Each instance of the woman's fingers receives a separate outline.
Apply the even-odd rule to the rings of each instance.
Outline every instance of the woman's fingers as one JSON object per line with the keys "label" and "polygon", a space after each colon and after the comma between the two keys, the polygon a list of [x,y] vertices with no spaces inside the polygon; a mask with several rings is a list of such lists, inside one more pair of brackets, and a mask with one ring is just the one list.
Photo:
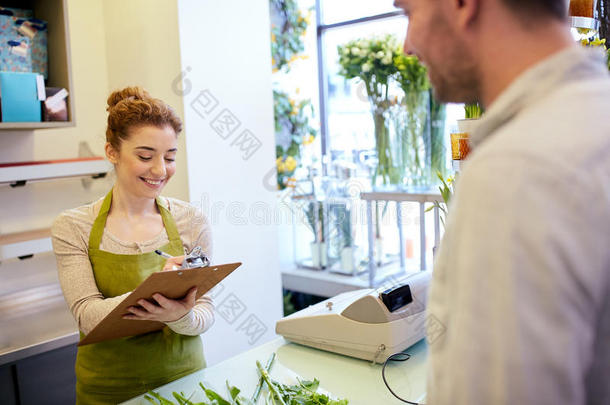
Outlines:
{"label": "woman's fingers", "polygon": [[138,301],[138,304],[144,308],[144,309],[150,313],[155,313],[159,312],[159,307],[156,305],[147,300],[143,299],[142,299]]}
{"label": "woman's fingers", "polygon": [[124,315],[122,319],[139,320],[149,320],[165,322],[172,321],[180,318],[190,311],[194,307],[196,300],[197,288],[194,287],[189,290],[184,298],[178,300],[170,299],[159,293],[155,293],[152,298],[158,305],[151,301],[142,299],[138,301],[139,306],[132,306],[128,308],[129,314]]}
{"label": "woman's fingers", "polygon": [[140,318],[144,318],[145,320],[149,314],[149,312],[145,310],[141,309],[137,307],[131,306],[126,309],[134,315]]}
{"label": "woman's fingers", "polygon": [[173,270],[177,269],[181,267],[185,257],[183,254],[182,256],[178,256],[170,258],[167,259],[165,264],[163,268],[163,271],[169,270]]}
{"label": "woman's fingers", "polygon": [[159,305],[161,307],[165,309],[170,309],[175,301],[167,298],[161,294],[159,293],[155,293],[154,295],[153,293],[153,298]]}
{"label": "woman's fingers", "polygon": [[190,309],[195,305],[197,291],[197,287],[192,287],[188,292],[184,299],[182,300],[186,306]]}

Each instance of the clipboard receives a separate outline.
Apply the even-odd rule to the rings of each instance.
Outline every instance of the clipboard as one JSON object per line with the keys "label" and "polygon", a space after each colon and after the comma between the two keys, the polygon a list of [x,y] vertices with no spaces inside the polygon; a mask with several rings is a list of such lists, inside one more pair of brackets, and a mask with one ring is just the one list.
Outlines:
{"label": "clipboard", "polygon": [[190,288],[197,286],[197,298],[202,296],[240,266],[243,263],[229,263],[231,264],[215,265],[186,269],[171,270],[155,272],[148,277],[89,332],[77,345],[81,346],[104,341],[119,338],[142,334],[162,329],[166,325],[158,321],[123,320],[122,316],[128,313],[127,307],[136,306],[139,299],[150,299],[154,293],[160,293],[168,298],[175,299],[184,297]]}

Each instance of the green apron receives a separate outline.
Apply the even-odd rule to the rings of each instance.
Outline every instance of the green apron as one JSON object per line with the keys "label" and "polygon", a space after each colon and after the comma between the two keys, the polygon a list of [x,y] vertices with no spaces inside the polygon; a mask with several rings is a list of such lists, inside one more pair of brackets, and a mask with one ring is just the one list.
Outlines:
{"label": "green apron", "polygon": [[[75,367],[77,382],[76,387],[77,405],[117,404],[205,367],[202,344],[199,336],[189,336],[177,334],[166,326],[161,330],[131,337],[117,339],[79,347]],[[99,249],[112,197],[112,189],[104,200],[99,213],[93,225],[89,240],[89,256],[98,289],[105,298],[114,297],[133,290],[152,273],[162,269],[165,259],[153,252],[133,255],[110,253]],[[183,245],[171,213],[156,200],[170,242],[160,249],[174,256],[184,255]]]}

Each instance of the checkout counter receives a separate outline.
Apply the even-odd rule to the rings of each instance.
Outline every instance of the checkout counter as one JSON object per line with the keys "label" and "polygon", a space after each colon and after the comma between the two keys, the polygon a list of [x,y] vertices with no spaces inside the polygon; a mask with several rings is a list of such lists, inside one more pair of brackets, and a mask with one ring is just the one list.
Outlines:
{"label": "checkout counter", "polygon": [[[227,398],[226,381],[242,390],[244,396],[250,397],[255,390],[259,377],[256,367],[256,359],[264,364],[273,352],[278,354],[270,374],[275,379],[285,383],[296,383],[296,378],[305,379],[317,378],[320,382],[319,390],[327,392],[335,399],[348,399],[350,405],[390,404],[403,404],[399,400],[392,396],[386,387],[381,376],[381,365],[365,360],[353,358],[288,342],[281,337],[210,367],[181,378],[154,390],[168,399],[172,398],[172,392],[183,392],[188,396],[193,393],[192,402],[203,400],[203,392],[199,386],[200,382]],[[409,360],[402,362],[389,362],[386,371],[386,377],[394,392],[406,399],[419,402],[424,401],[425,397],[427,347],[425,341],[422,340],[404,351],[412,356]],[[143,395],[122,403],[124,405],[150,405]],[[262,397],[259,402],[264,403]]]}
{"label": "checkout counter", "polygon": [[[276,333],[284,336],[220,363],[177,380],[159,388],[157,392],[166,398],[172,398],[172,392],[182,392],[196,402],[204,396],[199,383],[223,395],[227,381],[241,390],[248,398],[254,391],[260,377],[255,365],[257,360],[264,365],[272,353],[276,353],[276,361],[270,374],[274,379],[286,384],[297,384],[297,379],[310,380],[317,378],[320,382],[320,389],[329,393],[332,398],[349,400],[349,404],[394,404],[403,403],[391,394],[382,377],[382,365],[393,353],[405,352],[411,357],[404,361],[389,361],[384,372],[388,384],[397,395],[410,401],[421,402],[425,396],[426,369],[425,314],[425,301],[431,276],[430,272],[418,272],[397,279],[389,288],[367,289],[344,293],[309,307],[282,319],[276,323]],[[124,404],[149,404],[143,395]]]}

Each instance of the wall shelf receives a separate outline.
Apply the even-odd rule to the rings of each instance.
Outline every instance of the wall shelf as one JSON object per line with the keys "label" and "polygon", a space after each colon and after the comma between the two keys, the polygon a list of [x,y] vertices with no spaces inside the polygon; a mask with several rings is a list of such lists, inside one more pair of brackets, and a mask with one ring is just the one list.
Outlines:
{"label": "wall shelf", "polygon": [[12,7],[24,9],[33,9],[34,17],[48,22],[48,78],[45,83],[47,87],[54,87],[65,88],[69,94],[67,101],[68,107],[68,121],[62,122],[34,122],[16,123],[12,122],[0,123],[0,130],[29,130],[49,128],[60,128],[74,126],[75,121],[74,110],[75,101],[72,80],[70,54],[70,45],[67,0],[2,0],[2,7]]}
{"label": "wall shelf", "polygon": [[66,122],[0,122],[0,130],[31,130],[36,129],[59,128],[71,127],[75,126],[74,122],[71,122]]}
{"label": "wall shelf", "polygon": [[65,159],[58,160],[6,163],[0,165],[0,185],[4,185],[8,184],[14,187],[21,186],[31,181],[38,181],[63,178],[90,176],[94,178],[103,177],[111,170],[112,165],[102,157],[81,157],[83,158]]}
{"label": "wall shelf", "polygon": [[51,228],[44,228],[39,229],[0,235],[0,261],[15,258],[25,258],[35,254],[52,251],[52,246],[50,237],[51,233]]}

